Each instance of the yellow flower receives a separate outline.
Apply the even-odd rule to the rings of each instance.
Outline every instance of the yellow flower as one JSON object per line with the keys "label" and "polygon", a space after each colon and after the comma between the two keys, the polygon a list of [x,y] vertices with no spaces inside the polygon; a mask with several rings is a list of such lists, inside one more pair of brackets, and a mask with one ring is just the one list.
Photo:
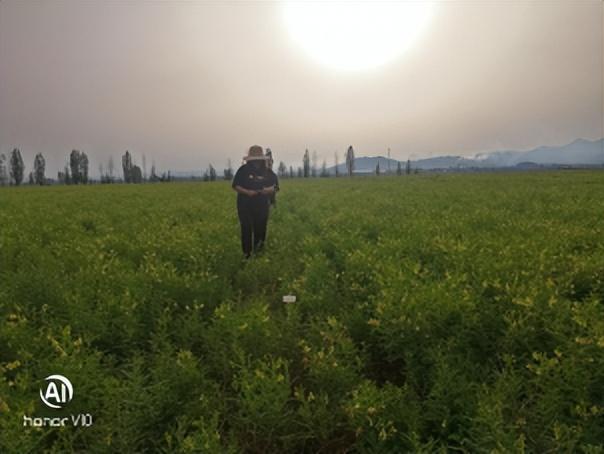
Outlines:
{"label": "yellow flower", "polygon": [[21,364],[19,360],[16,360],[12,362],[6,364],[6,369],[9,370],[13,370],[21,366]]}
{"label": "yellow flower", "polygon": [[384,428],[383,427],[380,431],[379,436],[380,440],[384,441],[387,437],[387,434]]}

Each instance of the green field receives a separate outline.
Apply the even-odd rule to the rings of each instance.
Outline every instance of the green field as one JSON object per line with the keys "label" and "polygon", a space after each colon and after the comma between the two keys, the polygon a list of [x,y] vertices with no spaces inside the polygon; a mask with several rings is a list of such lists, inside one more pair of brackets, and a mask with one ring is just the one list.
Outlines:
{"label": "green field", "polygon": [[[0,188],[0,452],[343,452],[457,451],[462,452],[604,452],[604,172],[554,172],[440,175],[282,180],[277,208],[271,212],[266,251],[249,261],[242,261],[234,193],[227,182],[130,185]],[[49,374],[64,374],[74,384],[75,397],[65,410],[45,410],[37,392]],[[76,412],[92,413],[95,424],[86,428],[23,428],[23,415],[49,415]],[[297,303],[286,305],[280,301],[285,294],[297,295]]]}

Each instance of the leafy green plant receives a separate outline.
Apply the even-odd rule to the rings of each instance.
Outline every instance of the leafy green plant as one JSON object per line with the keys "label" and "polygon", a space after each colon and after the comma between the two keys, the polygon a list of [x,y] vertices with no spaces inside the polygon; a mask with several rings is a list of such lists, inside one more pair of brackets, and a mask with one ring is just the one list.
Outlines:
{"label": "leafy green plant", "polygon": [[[413,175],[404,177],[283,180],[277,209],[271,211],[266,249],[247,261],[242,260],[234,194],[227,183],[105,186],[3,188],[0,197],[0,452],[576,452],[595,453],[604,451],[604,224],[604,173],[595,171],[488,174]],[[43,408],[38,395],[44,376],[63,372],[74,384],[76,394],[66,411],[93,413],[94,425],[88,428],[23,428],[23,415],[59,414]],[[285,294],[297,295],[295,304],[282,304]]]}

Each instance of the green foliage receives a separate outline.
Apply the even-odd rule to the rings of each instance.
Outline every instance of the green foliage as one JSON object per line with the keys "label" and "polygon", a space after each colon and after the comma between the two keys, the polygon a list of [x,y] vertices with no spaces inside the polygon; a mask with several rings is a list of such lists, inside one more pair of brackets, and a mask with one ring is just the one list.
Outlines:
{"label": "green foliage", "polygon": [[[0,452],[383,452],[604,452],[604,234],[604,175],[600,171],[508,174],[432,175],[349,179],[283,180],[279,207],[271,212],[267,249],[250,260],[242,261],[234,195],[228,184],[121,185],[5,188],[0,193]],[[44,376],[63,373],[73,382],[76,396],[65,411],[93,413],[94,425],[88,428],[23,428],[22,415],[55,415],[41,404],[37,393]],[[296,304],[284,305],[280,298],[288,293],[298,296]]]}

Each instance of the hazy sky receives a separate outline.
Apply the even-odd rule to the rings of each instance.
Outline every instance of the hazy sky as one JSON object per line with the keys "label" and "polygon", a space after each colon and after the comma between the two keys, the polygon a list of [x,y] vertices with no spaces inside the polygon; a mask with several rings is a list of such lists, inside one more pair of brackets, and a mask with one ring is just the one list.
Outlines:
{"label": "hazy sky", "polygon": [[317,63],[294,42],[284,24],[282,5],[274,3],[155,2],[147,1],[0,1],[0,152],[8,153],[15,146],[20,147],[29,170],[36,152],[45,154],[49,176],[55,176],[73,147],[88,152],[94,175],[100,162],[113,155],[116,163],[127,148],[132,151],[138,164],[143,153],[161,169],[201,169],[211,162],[221,170],[229,157],[236,166],[251,143],[271,147],[277,159],[297,166],[306,147],[332,162],[335,150],[341,155],[353,143],[357,155],[385,154],[390,146],[393,158],[402,159],[440,154],[466,154],[497,149],[526,149],[541,145],[563,144],[578,138],[596,139],[604,136],[603,94],[604,20],[603,1],[443,1],[435,4],[432,20],[411,48],[390,64],[359,72],[338,71]]}

